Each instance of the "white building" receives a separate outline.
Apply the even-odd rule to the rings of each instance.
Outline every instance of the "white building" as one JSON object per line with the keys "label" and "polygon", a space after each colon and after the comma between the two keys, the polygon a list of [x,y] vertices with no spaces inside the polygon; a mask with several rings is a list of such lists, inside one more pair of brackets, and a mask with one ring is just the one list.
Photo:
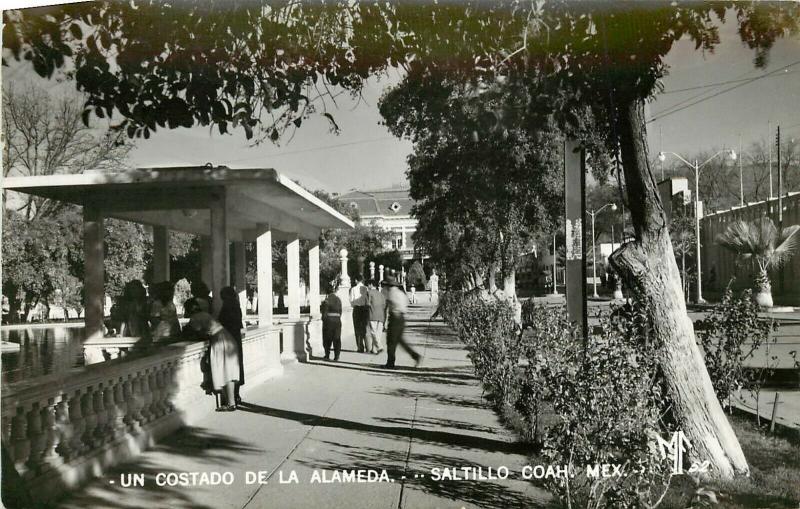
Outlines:
{"label": "white building", "polygon": [[411,209],[414,203],[409,194],[409,187],[400,185],[396,185],[389,188],[370,190],[352,190],[337,197],[337,199],[349,207],[358,210],[361,222],[365,224],[374,223],[394,233],[393,238],[384,248],[398,250],[406,261],[414,258],[414,244],[411,235],[416,231],[417,219],[411,216]]}

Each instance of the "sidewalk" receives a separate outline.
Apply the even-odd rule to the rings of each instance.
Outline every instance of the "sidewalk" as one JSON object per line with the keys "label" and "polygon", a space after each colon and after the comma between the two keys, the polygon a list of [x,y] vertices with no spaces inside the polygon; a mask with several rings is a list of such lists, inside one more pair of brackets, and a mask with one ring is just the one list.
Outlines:
{"label": "sidewalk", "polygon": [[[418,370],[404,351],[398,350],[398,370],[388,372],[377,367],[385,361],[385,354],[378,356],[344,352],[339,363],[290,364],[284,376],[257,387],[244,386],[243,397],[247,404],[244,410],[231,413],[212,413],[195,426],[175,434],[150,451],[98,479],[59,506],[67,509],[164,507],[175,508],[388,508],[541,507],[549,505],[551,495],[519,477],[523,466],[528,464],[525,449],[514,443],[513,435],[503,428],[485,400],[460,342],[441,322],[427,322],[434,309],[425,305],[412,307],[407,326],[407,339],[426,357]],[[158,472],[231,472],[236,479],[230,486],[160,487],[155,484]],[[362,483],[310,483],[314,470],[329,477],[338,469],[385,470],[390,482]],[[462,467],[483,467],[483,476],[502,465],[511,472],[506,480],[433,480],[431,469],[456,468],[463,479]],[[121,474],[145,474],[145,487],[120,487]],[[247,484],[245,471],[262,472],[267,484]],[[294,472],[298,482],[281,484]]]}

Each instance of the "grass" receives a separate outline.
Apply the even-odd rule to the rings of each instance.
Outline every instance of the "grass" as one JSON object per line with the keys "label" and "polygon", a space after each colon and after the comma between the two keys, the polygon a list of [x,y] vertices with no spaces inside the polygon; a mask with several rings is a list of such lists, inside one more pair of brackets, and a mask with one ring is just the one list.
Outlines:
{"label": "grass", "polygon": [[[734,415],[730,420],[750,466],[751,473],[749,477],[742,477],[729,481],[711,481],[705,486],[716,494],[719,504],[714,507],[736,509],[771,508],[788,508],[797,509],[800,504],[800,439],[796,430],[779,434],[769,434],[764,427],[758,428],[750,418]],[[674,509],[686,507],[686,491],[691,485],[688,481],[676,485],[668,500],[661,506],[665,509]]]}
{"label": "grass", "polygon": [[[749,477],[742,477],[729,481],[708,481],[700,483],[702,488],[713,491],[719,503],[710,507],[730,509],[800,509],[800,431],[791,430],[770,434],[765,426],[758,427],[751,416],[733,414],[729,419],[747,459],[751,472]],[[674,479],[670,491],[658,509],[682,509],[687,508],[698,487],[692,479],[684,477]],[[526,423],[512,407],[497,408],[503,423],[531,446],[526,437]]]}

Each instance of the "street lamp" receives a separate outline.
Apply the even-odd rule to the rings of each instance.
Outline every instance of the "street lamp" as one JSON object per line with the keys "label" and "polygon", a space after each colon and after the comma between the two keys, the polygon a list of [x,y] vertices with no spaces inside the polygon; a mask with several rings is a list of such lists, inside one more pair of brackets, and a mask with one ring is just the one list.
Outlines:
{"label": "street lamp", "polygon": [[696,302],[699,304],[706,303],[702,296],[701,248],[700,237],[699,197],[699,170],[708,163],[721,154],[727,154],[733,162],[738,158],[735,150],[720,150],[701,164],[699,164],[696,158],[692,164],[675,152],[659,152],[658,157],[660,161],[666,160],[666,154],[671,154],[690,167],[694,169],[695,181],[695,195],[694,200],[696,247],[697,283],[696,281],[697,291],[697,298]]}
{"label": "street lamp", "polygon": [[[595,238],[595,216],[605,208],[610,206],[612,211],[617,211],[617,206],[613,203],[608,203],[596,210],[586,211],[591,215],[592,238],[593,269],[593,297],[598,299],[597,286],[596,263]],[[613,237],[612,239],[612,247],[613,245]]]}

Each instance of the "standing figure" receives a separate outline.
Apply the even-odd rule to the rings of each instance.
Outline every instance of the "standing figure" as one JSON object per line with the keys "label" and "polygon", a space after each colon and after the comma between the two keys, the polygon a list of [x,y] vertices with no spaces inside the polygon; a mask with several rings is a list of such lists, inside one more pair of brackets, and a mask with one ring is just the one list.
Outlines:
{"label": "standing figure", "polygon": [[181,334],[181,330],[177,315],[177,310],[173,301],[174,297],[174,285],[168,281],[164,281],[153,285],[153,301],[151,307],[151,314],[152,336],[154,342],[166,342],[172,339],[178,338]]}
{"label": "standing figure", "polygon": [[430,295],[430,302],[433,303],[434,301],[438,302],[439,284],[439,278],[434,269],[431,274],[429,279]]}
{"label": "standing figure", "polygon": [[379,290],[377,281],[373,279],[369,283],[368,301],[369,317],[367,350],[374,354],[378,354],[384,350],[380,337],[384,327],[386,303],[383,293]]}
{"label": "standing figure", "polygon": [[239,355],[236,341],[226,329],[207,312],[202,310],[198,307],[191,317],[187,326],[201,336],[205,336],[210,339],[209,352],[209,369],[211,376],[211,388],[216,392],[223,392],[224,398],[223,403],[216,411],[232,411],[236,409],[235,396],[235,387],[241,377]]}
{"label": "standing figure", "polygon": [[191,283],[190,289],[193,297],[194,297],[199,308],[204,311],[210,313],[211,309],[211,291],[205,282],[199,280]]}
{"label": "standing figure", "polygon": [[224,287],[220,292],[220,296],[222,300],[222,306],[218,315],[218,321],[234,339],[237,345],[240,375],[234,391],[234,400],[236,405],[241,404],[241,399],[239,395],[240,386],[245,383],[244,376],[242,337],[243,324],[239,298],[234,287]]}
{"label": "standing figure", "polygon": [[415,285],[412,284],[410,288],[410,303],[415,304],[416,304],[416,289]]}
{"label": "standing figure", "polygon": [[331,347],[334,351],[334,361],[338,361],[340,356],[341,346],[341,321],[342,305],[341,301],[335,292],[337,286],[332,283],[328,289],[328,293],[325,300],[321,304],[321,309],[323,325],[323,346],[325,353],[325,359],[330,360]]}
{"label": "standing figure", "polygon": [[133,280],[125,284],[123,292],[121,307],[122,322],[120,329],[120,336],[125,337],[149,337],[147,294],[146,290],[140,280]]}
{"label": "standing figure", "polygon": [[363,277],[360,275],[355,275],[355,284],[350,290],[349,296],[353,311],[352,311],[354,330],[358,353],[363,353],[367,351],[366,344],[366,335],[369,318],[369,311],[367,299],[368,291],[367,287],[363,283]]}
{"label": "standing figure", "polygon": [[421,360],[421,356],[408,345],[403,337],[405,326],[405,314],[407,313],[409,301],[405,293],[397,281],[393,277],[389,276],[384,282],[387,287],[386,312],[388,325],[387,334],[387,362],[384,368],[389,369],[395,369],[395,353],[398,345],[402,347],[415,361],[415,366],[418,366]]}

